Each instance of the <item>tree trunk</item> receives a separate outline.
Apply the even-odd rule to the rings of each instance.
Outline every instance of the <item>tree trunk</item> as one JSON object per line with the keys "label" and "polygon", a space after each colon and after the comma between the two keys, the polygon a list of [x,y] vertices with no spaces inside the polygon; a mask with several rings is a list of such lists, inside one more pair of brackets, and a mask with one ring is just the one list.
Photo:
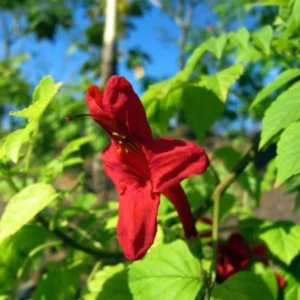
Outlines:
{"label": "tree trunk", "polygon": [[[100,67],[100,72],[101,86],[105,86],[106,82],[108,81],[109,77],[116,73],[117,66],[116,55],[116,42],[117,4],[117,0],[106,0],[105,21],[104,33],[103,40],[102,57]],[[108,189],[112,186],[111,182],[104,172],[102,164],[99,158],[98,152],[93,158],[92,166],[93,188],[98,196],[100,201],[103,202],[109,200]]]}
{"label": "tree trunk", "polygon": [[116,38],[117,4],[117,0],[106,0],[105,24],[104,31],[103,44],[104,42],[102,53],[102,60],[100,68],[101,68],[101,84],[104,86],[111,75],[115,74],[116,68]]}

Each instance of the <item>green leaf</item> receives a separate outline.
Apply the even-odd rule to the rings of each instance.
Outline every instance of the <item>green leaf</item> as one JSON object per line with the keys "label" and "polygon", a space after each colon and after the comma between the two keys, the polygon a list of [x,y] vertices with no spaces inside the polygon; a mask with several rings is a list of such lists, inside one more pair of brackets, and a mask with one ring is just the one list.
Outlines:
{"label": "green leaf", "polygon": [[72,202],[72,206],[76,207],[80,207],[84,209],[88,209],[97,202],[97,198],[95,194],[93,193],[81,193],[77,195],[76,195]]}
{"label": "green leaf", "polygon": [[[211,193],[213,191],[216,181],[216,179],[213,173],[210,168],[205,172],[205,173],[200,176],[198,176],[190,177],[182,181],[182,186],[188,198],[190,206],[194,208],[198,207],[200,203],[206,199],[207,195]],[[171,202],[167,200],[169,204]]]}
{"label": "green leaf", "polygon": [[95,273],[95,275],[87,281],[88,288],[88,292],[84,295],[83,300],[109,299],[114,300],[133,299],[129,289],[127,279],[128,275],[124,264],[121,263],[113,266],[106,266],[101,270]]}
{"label": "green leaf", "polygon": [[263,119],[261,139],[259,147],[260,149],[265,146],[268,141],[281,130],[285,128],[294,122],[300,119],[300,84],[296,83],[286,91],[280,94],[267,110]]}
{"label": "green leaf", "polygon": [[300,192],[298,192],[296,197],[295,200],[294,208],[294,212],[300,210]]}
{"label": "green leaf", "polygon": [[283,299],[286,300],[291,300],[300,299],[300,279],[299,281],[300,275],[299,266],[297,266],[297,267],[292,273],[290,269],[289,271],[291,272],[284,272],[284,278],[286,281],[286,286],[284,287],[283,294],[284,295]]}
{"label": "green leaf", "polygon": [[218,285],[218,284],[215,285],[212,292],[212,300],[255,300],[259,299],[270,300],[274,299],[271,294],[267,286],[263,280],[257,275],[253,273],[244,271],[245,272],[239,272],[232,276],[223,283]]}
{"label": "green leaf", "polygon": [[51,300],[56,299],[54,300],[76,299],[76,293],[78,292],[78,288],[80,281],[80,277],[81,273],[80,267],[75,267],[68,269],[62,268],[58,265],[56,268],[54,268],[42,276],[41,280],[40,280],[32,298],[34,300]]}
{"label": "green leaf", "polygon": [[[254,166],[251,163],[239,176],[237,180],[243,189],[248,192],[249,196],[251,196],[254,200],[258,201],[260,196],[260,179]],[[242,156],[242,154],[231,146],[226,146],[218,148],[214,153],[212,158],[222,160],[227,170],[231,172],[233,167],[238,163]]]}
{"label": "green leaf", "polygon": [[300,0],[293,0],[288,3],[292,3],[292,11],[290,17],[287,22],[287,32],[290,34],[292,34],[296,29],[300,27],[300,17],[299,13],[300,9]]}
{"label": "green leaf", "polygon": [[271,26],[269,25],[265,26],[263,28],[256,32],[252,35],[254,43],[260,48],[265,55],[269,55],[270,53],[270,47],[271,41],[273,37],[273,30]]}
{"label": "green leaf", "polygon": [[300,145],[300,122],[296,122],[291,125],[283,132],[277,145],[277,152],[276,163],[278,171],[277,174],[275,186],[278,186],[289,178],[296,174],[300,173],[300,151],[299,153]]}
{"label": "green leaf", "polygon": [[250,35],[247,29],[243,27],[242,28],[238,28],[240,29],[236,32],[231,33],[231,36],[230,36],[233,43],[236,44],[241,47],[245,50],[249,49],[248,48],[249,41]]}
{"label": "green leaf", "polygon": [[223,103],[225,103],[227,98],[228,92],[230,87],[242,74],[244,70],[243,66],[240,64],[235,64],[230,67],[219,72],[213,75],[205,75],[201,76],[201,80],[199,85],[208,89],[214,92],[219,98]]}
{"label": "green leaf", "polygon": [[266,266],[263,263],[257,262],[254,265],[254,272],[261,277],[261,279],[265,282],[269,289],[274,299],[277,299],[278,293],[278,285],[276,277],[274,272],[271,268]]}
{"label": "green leaf", "polygon": [[289,1],[290,0],[262,0],[257,3],[250,3],[248,4],[247,2],[247,7],[249,6],[250,8],[254,6],[287,6]]}
{"label": "green leaf", "polygon": [[[205,134],[211,127],[221,114],[224,108],[224,105],[214,93],[210,91],[205,88],[197,87],[191,87],[183,89],[183,108],[187,118],[189,124],[193,130],[196,134],[199,142],[202,143],[204,138]],[[201,120],[201,122],[198,121]]]}
{"label": "green leaf", "polygon": [[60,83],[54,84],[53,80],[50,76],[46,76],[40,81],[33,94],[33,99],[32,104],[28,107],[22,110],[15,112],[10,112],[10,115],[15,116],[23,117],[38,122],[40,118],[47,106],[55,95],[60,87],[61,87],[62,83]]}
{"label": "green leaf", "polygon": [[57,197],[55,189],[51,185],[40,183],[36,183],[38,184],[33,184],[27,187],[22,190],[11,199],[7,205],[3,214],[0,221],[0,243],[7,237],[14,234],[16,232],[27,223],[34,218],[37,213],[38,213]]}
{"label": "green leaf", "polygon": [[270,252],[286,264],[289,265],[293,259],[300,251],[300,246],[299,242],[300,238],[300,226],[296,225],[292,222],[288,221],[278,221],[276,222],[266,221],[261,224],[258,237],[266,243]]}
{"label": "green leaf", "polygon": [[257,95],[252,103],[250,108],[252,108],[266,99],[266,97],[279,88],[283,86],[295,78],[300,76],[300,69],[290,69],[283,72],[274,80],[262,89]]}
{"label": "green leaf", "polygon": [[199,261],[192,255],[187,246],[182,240],[178,240],[172,243],[162,245],[150,250],[150,252],[140,261],[136,261],[130,266],[129,277],[129,286],[135,300],[146,300],[150,299],[163,300],[167,299],[190,300],[195,299],[202,285],[201,278],[201,270]]}
{"label": "green leaf", "polygon": [[187,80],[186,74],[182,71],[171,78],[152,85],[148,89],[141,98],[146,111],[147,117],[150,122],[152,126],[154,125],[162,130],[168,129],[169,120],[178,110],[181,101],[182,89],[178,88]]}
{"label": "green leaf", "polygon": [[208,51],[214,54],[217,59],[220,59],[221,57],[227,41],[227,36],[226,34],[222,34],[218,37],[212,37],[206,42],[207,46],[207,51]]}
{"label": "green leaf", "polygon": [[60,155],[60,157],[62,160],[66,159],[69,155],[76,151],[80,150],[81,146],[91,141],[91,137],[82,137],[77,139],[76,139],[68,143],[67,145],[62,151]]}
{"label": "green leaf", "polygon": [[15,163],[17,163],[19,158],[20,152],[22,145],[30,140],[30,135],[32,131],[33,127],[29,123],[25,128],[21,129],[19,129],[9,134],[5,139],[5,141],[2,148],[5,155]]}
{"label": "green leaf", "polygon": [[277,174],[276,179],[275,186],[278,186],[292,176],[300,173],[300,154],[299,150],[300,144],[300,122],[296,122],[291,125],[283,132],[277,145],[277,154],[276,158]]}
{"label": "green leaf", "polygon": [[203,43],[195,49],[192,54],[187,60],[187,61],[183,70],[185,74],[187,79],[191,76],[195,68],[202,56],[205,52],[207,49],[207,44],[205,43]]}
{"label": "green leaf", "polygon": [[0,293],[2,294],[11,292],[11,289],[16,279],[19,268],[24,268],[24,262],[28,257],[31,251],[37,247],[42,244],[47,240],[53,237],[50,232],[43,227],[36,225],[26,225],[12,236],[9,237],[3,241],[0,245]]}

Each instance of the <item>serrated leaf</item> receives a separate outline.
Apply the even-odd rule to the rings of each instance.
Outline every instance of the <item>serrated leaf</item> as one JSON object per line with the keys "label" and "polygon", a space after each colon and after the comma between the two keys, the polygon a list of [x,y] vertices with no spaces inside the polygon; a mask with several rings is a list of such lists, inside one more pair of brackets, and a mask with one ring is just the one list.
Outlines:
{"label": "serrated leaf", "polygon": [[300,251],[300,246],[299,242],[300,238],[300,226],[296,225],[292,222],[288,221],[276,221],[278,222],[264,221],[260,226],[259,233],[258,237],[266,243],[270,252],[286,264],[289,265],[293,259]]}
{"label": "serrated leaf", "polygon": [[33,127],[29,123],[25,128],[21,129],[19,129],[9,134],[5,139],[2,150],[5,155],[11,160],[15,163],[17,163],[19,158],[20,152],[22,145],[30,140],[30,135],[32,131]]}
{"label": "serrated leaf", "polygon": [[298,268],[292,271],[292,273],[291,270],[287,270],[291,272],[285,272],[284,273],[284,279],[286,280],[286,284],[283,291],[283,299],[286,300],[291,300],[300,299],[300,280],[299,282],[300,274],[299,267],[296,267]]}
{"label": "serrated leaf", "polygon": [[135,300],[146,300],[150,299],[163,300],[167,299],[180,300],[188,300],[195,299],[202,285],[200,278],[201,270],[199,261],[192,255],[187,246],[182,240],[178,240],[172,243],[161,245],[151,250],[143,260],[134,262],[130,267],[129,276],[129,286]]}
{"label": "serrated leaf", "polygon": [[124,264],[120,264],[122,263],[112,266],[106,266],[101,270],[95,273],[95,275],[87,282],[88,288],[88,292],[84,295],[83,300],[109,299],[114,300],[133,299],[129,289],[127,279],[127,271]]}
{"label": "serrated leaf", "polygon": [[254,43],[260,48],[265,55],[269,55],[270,53],[270,47],[271,41],[273,37],[273,30],[271,26],[269,25],[265,26],[263,28],[256,32],[252,35]]}
{"label": "serrated leaf", "polygon": [[300,69],[290,69],[283,72],[274,80],[269,84],[262,89],[257,95],[252,103],[250,108],[252,108],[266,99],[266,97],[276,90],[283,86],[295,78],[300,76]]}
{"label": "serrated leaf", "polygon": [[232,32],[230,37],[233,43],[238,45],[238,46],[242,47],[243,50],[248,50],[248,46],[250,35],[247,29],[243,27],[242,28],[238,28],[240,29],[236,32]]}
{"label": "serrated leaf", "polygon": [[278,283],[274,272],[271,268],[266,266],[262,263],[258,262],[256,262],[253,267],[255,274],[259,275],[264,282],[265,282],[269,289],[274,299],[277,299],[278,293]]}
{"label": "serrated leaf", "polygon": [[32,104],[28,107],[22,110],[15,112],[10,112],[10,115],[15,116],[17,116],[27,118],[34,121],[39,121],[40,118],[47,106],[55,95],[60,87],[61,87],[62,83],[60,83],[54,84],[53,79],[49,76],[45,76],[39,83],[34,92]]}
{"label": "serrated leaf", "polygon": [[147,117],[151,125],[154,126],[162,131],[166,130],[168,128],[170,119],[178,110],[181,104],[182,91],[179,87],[184,82],[179,79],[175,81],[171,82],[166,81],[160,82],[154,86],[150,86],[149,90],[143,95],[142,100],[146,111]]}
{"label": "serrated leaf", "polygon": [[223,103],[225,103],[227,98],[228,92],[230,87],[242,74],[244,70],[243,66],[240,64],[235,64],[230,67],[219,72],[213,75],[205,75],[201,76],[200,84],[199,85],[208,89],[214,92],[219,98]]}
{"label": "serrated leaf", "polygon": [[196,48],[188,59],[183,70],[187,77],[188,78],[191,76],[195,68],[202,56],[205,52],[207,49],[207,45],[206,43],[202,43],[201,45]]}
{"label": "serrated leaf", "polygon": [[207,46],[207,51],[211,52],[217,59],[220,59],[221,57],[227,41],[227,36],[226,34],[222,34],[218,37],[212,37],[206,42]]}
{"label": "serrated leaf", "polygon": [[261,139],[259,147],[260,149],[265,146],[268,141],[281,130],[285,128],[294,122],[300,119],[300,84],[296,83],[286,91],[280,94],[277,98],[266,111],[263,119],[262,128]]}
{"label": "serrated leaf", "polygon": [[0,243],[7,237],[12,235],[34,218],[37,213],[38,213],[57,197],[55,189],[51,185],[40,183],[36,183],[38,184],[33,184],[25,188],[18,193],[10,200],[5,209],[0,221]]}
{"label": "serrated leaf", "polygon": [[300,145],[300,122],[296,122],[291,125],[283,132],[277,145],[277,149],[276,164],[278,172],[277,173],[275,186],[279,185],[294,175],[300,173],[300,151],[299,153]]}
{"label": "serrated leaf", "polygon": [[250,300],[264,299],[265,300],[274,300],[267,286],[263,280],[258,276],[253,273],[244,271],[235,274],[225,281],[224,283],[215,285],[212,292],[212,299],[215,300]]}
{"label": "serrated leaf", "polygon": [[221,114],[224,109],[224,105],[219,99],[213,92],[201,87],[189,87],[183,89],[183,108],[189,124],[193,130],[196,134],[199,142],[203,142],[205,134],[211,127]]}
{"label": "serrated leaf", "polygon": [[[247,191],[250,197],[259,202],[260,192],[260,179],[257,172],[253,165],[250,164],[239,176],[237,179],[237,181],[245,191]],[[213,158],[216,159],[222,160],[227,170],[227,171],[231,172],[233,167],[238,163],[242,156],[242,154],[238,151],[232,147],[228,146],[224,146],[217,149],[214,153]]]}

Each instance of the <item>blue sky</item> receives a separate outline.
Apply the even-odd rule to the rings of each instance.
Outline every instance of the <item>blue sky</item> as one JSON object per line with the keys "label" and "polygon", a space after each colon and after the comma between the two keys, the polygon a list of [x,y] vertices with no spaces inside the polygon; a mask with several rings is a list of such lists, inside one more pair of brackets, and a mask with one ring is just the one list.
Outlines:
{"label": "blue sky", "polygon": [[[74,42],[84,41],[84,30],[89,25],[89,21],[82,8],[78,7],[74,11],[74,19],[75,25],[72,30],[67,30],[59,29],[57,33],[54,41],[37,41],[33,34],[17,40],[12,47],[12,54],[20,54],[31,53],[31,58],[26,61],[21,67],[27,79],[34,87],[43,76],[50,74],[56,82],[61,81],[67,84],[80,82],[81,76],[79,72],[80,67],[87,57],[82,51],[70,51]],[[170,16],[163,12],[158,8],[154,6],[146,12],[144,16],[140,18],[131,19],[136,28],[130,32],[129,36],[119,41],[119,49],[123,52],[128,49],[138,47],[145,52],[150,54],[152,62],[147,64],[145,71],[146,75],[152,76],[158,78],[170,77],[178,71],[178,63],[179,49],[175,44],[162,38],[159,33],[162,29],[176,40],[179,34],[179,30],[177,26]],[[194,14],[193,24],[203,27],[209,24],[217,25],[217,17],[212,13],[211,8],[207,5],[203,4],[198,7]],[[142,93],[139,82],[135,79],[133,71],[127,70],[123,58],[119,64],[118,73],[126,77],[133,84],[134,88],[140,96]],[[244,25],[250,28],[256,19],[248,16],[244,21]],[[236,22],[232,24],[230,29],[234,30],[241,25]],[[4,55],[0,49],[0,58]],[[94,83],[99,84],[99,79]]]}
{"label": "blue sky", "polygon": [[[84,30],[88,24],[88,20],[82,8],[76,8],[74,12],[75,14],[75,28],[70,31],[59,30],[54,41],[50,42],[46,40],[42,41],[37,41],[33,35],[20,39],[13,47],[12,52],[16,54],[20,54],[28,52],[32,54],[31,58],[22,65],[22,69],[26,75],[26,78],[34,85],[45,75],[49,74],[53,77],[55,81],[62,81],[66,83],[78,82],[80,80],[79,67],[86,58],[85,54],[79,51],[70,53],[70,48],[73,42],[84,39]],[[162,29],[175,39],[178,38],[179,32],[178,28],[172,19],[158,8],[154,6],[141,18],[131,19],[136,28],[130,32],[129,36],[123,39],[119,43],[119,47],[121,51],[135,47],[139,47],[142,50],[150,54],[152,62],[146,65],[146,75],[154,76],[159,78],[173,76],[178,70],[178,47],[170,42],[163,39],[158,32]],[[202,5],[195,11],[193,23],[202,26],[210,22],[213,16],[209,9],[206,5]],[[140,87],[134,76],[133,72],[125,68],[124,58],[119,65],[119,74],[127,77],[132,83],[137,91],[140,93]]]}

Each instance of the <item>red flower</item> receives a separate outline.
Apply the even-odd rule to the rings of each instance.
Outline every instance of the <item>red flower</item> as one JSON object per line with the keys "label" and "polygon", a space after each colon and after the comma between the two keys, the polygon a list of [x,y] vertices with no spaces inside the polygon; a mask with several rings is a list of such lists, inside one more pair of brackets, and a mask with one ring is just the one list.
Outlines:
{"label": "red flower", "polygon": [[267,253],[267,249],[265,245],[261,244],[253,244],[255,245],[250,245],[250,251],[252,255],[255,259],[257,261],[259,261],[266,265],[268,265]]}
{"label": "red flower", "polygon": [[178,212],[186,237],[197,235],[191,212],[186,195],[180,185],[180,181],[190,176],[203,173],[209,165],[209,160],[204,150],[199,146],[190,142],[166,138],[154,139],[146,117],[144,109],[140,100],[133,90],[131,85],[124,77],[112,76],[108,82],[104,92],[94,85],[88,88],[86,99],[92,118],[107,131],[111,138],[111,142],[103,152],[102,157],[105,172],[113,181],[120,196],[119,203],[119,216],[117,228],[118,239],[126,257],[132,260],[142,257],[153,243],[155,237],[157,225],[157,215],[160,198],[160,194],[167,196]]}
{"label": "red flower", "polygon": [[233,233],[229,238],[226,244],[219,244],[218,246],[217,269],[217,273],[221,280],[222,281],[226,280],[227,278],[243,269],[247,266],[249,262],[249,258],[250,254],[246,243],[242,236],[237,233]]}

